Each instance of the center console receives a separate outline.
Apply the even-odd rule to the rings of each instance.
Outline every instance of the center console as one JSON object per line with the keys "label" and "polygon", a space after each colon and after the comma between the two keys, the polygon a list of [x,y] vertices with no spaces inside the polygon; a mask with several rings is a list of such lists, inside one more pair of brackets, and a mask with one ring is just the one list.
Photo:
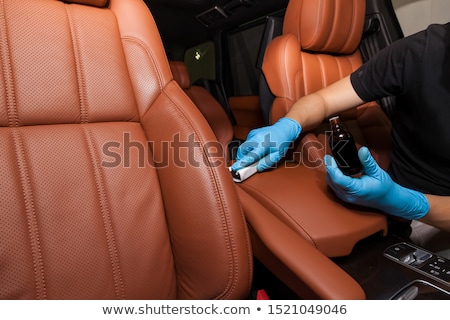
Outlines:
{"label": "center console", "polygon": [[362,242],[356,246],[354,252],[347,257],[339,258],[334,261],[360,283],[369,299],[425,300],[450,300],[450,260],[415,245],[402,238],[392,235],[386,237],[379,237],[375,236]]}

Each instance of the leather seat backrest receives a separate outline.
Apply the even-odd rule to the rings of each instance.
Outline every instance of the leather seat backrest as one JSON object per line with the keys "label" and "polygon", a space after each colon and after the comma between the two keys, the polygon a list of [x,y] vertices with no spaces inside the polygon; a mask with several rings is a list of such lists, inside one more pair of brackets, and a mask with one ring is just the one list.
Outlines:
{"label": "leather seat backrest", "polygon": [[273,122],[285,115],[294,102],[303,96],[314,92],[340,79],[349,74],[362,64],[362,60],[358,47],[362,35],[365,13],[365,0],[291,0],[288,5],[283,26],[283,35],[275,38],[270,44],[266,52],[263,64],[263,70],[272,91],[277,98],[272,108],[271,121]]}
{"label": "leather seat backrest", "polygon": [[[366,4],[365,0],[290,0],[286,12],[283,25],[283,34],[272,41],[267,48],[263,63],[263,71],[270,89],[275,96],[271,111],[271,122],[273,123],[286,114],[295,101],[304,96],[319,90],[341,79],[356,70],[362,63],[361,53],[358,48],[363,32]],[[380,145],[379,140],[389,141],[390,122],[376,103],[370,103],[341,114],[360,143],[379,147],[378,153],[375,157],[380,159],[384,168],[389,164],[390,144]]]}
{"label": "leather seat backrest", "polygon": [[0,180],[0,299],[233,299],[246,297],[252,281],[252,255],[245,223],[232,180],[222,158],[209,154],[203,146],[216,139],[207,122],[173,79],[158,31],[147,6],[140,0],[77,0],[64,2],[53,0],[3,0],[0,9],[0,102]]}
{"label": "leather seat backrest", "polygon": [[184,62],[180,61],[169,61],[170,67],[175,80],[187,94],[204,116],[211,127],[221,145],[221,151],[226,159],[230,161],[230,155],[228,151],[228,147],[233,138],[233,126],[224,109],[211,93],[201,86],[191,85],[191,84],[187,68]]}

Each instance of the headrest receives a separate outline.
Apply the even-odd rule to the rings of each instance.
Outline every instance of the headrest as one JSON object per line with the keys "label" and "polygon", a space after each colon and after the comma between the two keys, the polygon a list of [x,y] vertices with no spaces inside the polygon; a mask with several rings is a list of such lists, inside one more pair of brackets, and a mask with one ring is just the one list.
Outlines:
{"label": "headrest", "polygon": [[362,35],[364,25],[366,4],[365,0],[290,0],[286,12],[283,28],[283,34],[290,33],[296,35],[301,45],[302,50],[317,52],[343,54],[351,54],[358,48]]}
{"label": "headrest", "polygon": [[173,75],[174,80],[179,84],[182,89],[189,89],[191,85],[190,84],[190,80],[187,68],[184,62],[180,61],[169,61],[170,68]]}
{"label": "headrest", "polygon": [[108,0],[63,0],[63,2],[70,3],[74,3],[79,4],[92,6],[99,7],[105,7]]}

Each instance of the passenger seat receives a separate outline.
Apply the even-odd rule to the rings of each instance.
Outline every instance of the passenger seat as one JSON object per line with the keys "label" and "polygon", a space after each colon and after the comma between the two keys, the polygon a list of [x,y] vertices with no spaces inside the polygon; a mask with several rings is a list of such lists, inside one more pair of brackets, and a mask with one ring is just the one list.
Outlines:
{"label": "passenger seat", "polygon": [[[216,139],[202,115],[173,79],[159,33],[150,11],[142,0],[5,0],[1,2],[0,27],[0,182],[0,299],[56,299],[60,300],[95,299],[165,300],[180,299],[245,299],[250,291],[253,277],[252,250],[247,228],[235,187],[221,158],[205,153],[205,144]],[[181,146],[175,142],[194,141],[188,153],[184,142]]]}
{"label": "passenger seat", "polygon": [[169,61],[170,66],[174,79],[186,93],[202,113],[209,124],[221,145],[224,157],[228,162],[231,158],[228,148],[233,139],[233,126],[226,112],[217,100],[213,97],[211,93],[203,87],[191,84],[187,68],[184,62],[180,61]]}

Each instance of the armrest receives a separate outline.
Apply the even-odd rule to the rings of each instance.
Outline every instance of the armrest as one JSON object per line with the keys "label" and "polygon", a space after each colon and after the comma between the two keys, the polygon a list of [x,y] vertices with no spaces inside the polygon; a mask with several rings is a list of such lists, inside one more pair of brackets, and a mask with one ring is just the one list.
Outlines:
{"label": "armrest", "polygon": [[238,186],[237,189],[243,208],[246,219],[250,226],[270,252],[301,280],[305,285],[321,299],[334,299],[338,300],[351,299],[365,299],[365,293],[359,284],[348,274],[303,238],[288,227],[274,216],[251,196]]}
{"label": "armrest", "polygon": [[374,210],[344,203],[338,199],[328,187],[324,172],[301,165],[287,166],[281,164],[278,168],[257,174],[241,183],[240,187],[270,212],[280,221],[305,239],[328,257],[340,257],[349,255],[357,242],[370,236],[382,232],[387,235],[387,219],[385,214],[381,214]]}

